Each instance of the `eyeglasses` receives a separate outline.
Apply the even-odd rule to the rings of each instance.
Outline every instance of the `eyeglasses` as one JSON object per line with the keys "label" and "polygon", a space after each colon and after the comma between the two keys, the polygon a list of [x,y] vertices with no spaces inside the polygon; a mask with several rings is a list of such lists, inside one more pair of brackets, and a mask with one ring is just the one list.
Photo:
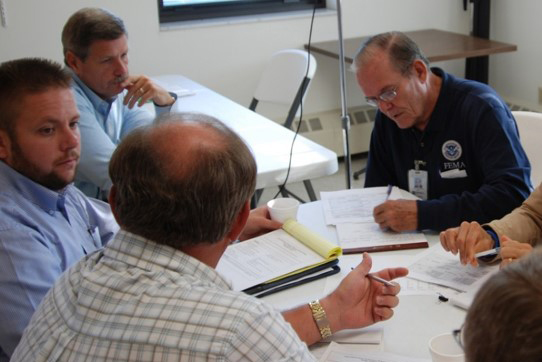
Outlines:
{"label": "eyeglasses", "polygon": [[366,102],[370,105],[378,108],[380,100],[381,101],[390,102],[397,96],[397,87],[383,92],[377,97],[365,97]]}
{"label": "eyeglasses", "polygon": [[459,346],[463,349],[464,349],[462,333],[462,330],[464,325],[463,325],[458,329],[456,329],[452,331],[452,334],[455,340]]}

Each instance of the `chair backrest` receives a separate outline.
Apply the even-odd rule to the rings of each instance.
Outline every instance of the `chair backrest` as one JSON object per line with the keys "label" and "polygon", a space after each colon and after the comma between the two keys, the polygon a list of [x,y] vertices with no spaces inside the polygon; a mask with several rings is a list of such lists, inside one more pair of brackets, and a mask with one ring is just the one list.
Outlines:
{"label": "chair backrest", "polygon": [[516,121],[520,136],[521,143],[529,159],[531,166],[531,179],[534,187],[536,188],[542,181],[542,149],[540,141],[542,137],[542,113],[522,111],[513,111],[512,113]]}
{"label": "chair backrest", "polygon": [[255,90],[254,97],[249,108],[254,111],[259,102],[265,102],[290,106],[288,114],[283,126],[290,128],[293,119],[298,113],[300,105],[304,98],[311,81],[316,71],[317,64],[315,57],[303,50],[293,49],[287,49],[278,52],[273,55],[268,65],[264,71]]}

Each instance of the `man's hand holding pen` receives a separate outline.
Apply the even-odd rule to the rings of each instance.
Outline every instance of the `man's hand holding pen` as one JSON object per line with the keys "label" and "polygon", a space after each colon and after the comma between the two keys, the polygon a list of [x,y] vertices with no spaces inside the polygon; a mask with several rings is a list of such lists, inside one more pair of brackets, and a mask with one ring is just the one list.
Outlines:
{"label": "man's hand holding pen", "polygon": [[392,230],[397,232],[417,230],[418,223],[417,214],[417,203],[413,200],[388,200],[374,208],[373,214],[375,222],[379,224],[382,230]]}
{"label": "man's hand holding pen", "polygon": [[[409,271],[405,268],[390,268],[369,274],[372,264],[372,260],[368,253],[364,253],[362,262],[349,273],[343,280],[335,291],[321,301],[323,307],[330,315],[330,323],[334,331],[341,329],[362,327],[391,318],[393,314],[393,308],[397,306],[399,302],[397,295],[401,287],[396,283],[388,282],[393,279],[406,276]],[[379,280],[383,280],[392,286],[387,285]]]}

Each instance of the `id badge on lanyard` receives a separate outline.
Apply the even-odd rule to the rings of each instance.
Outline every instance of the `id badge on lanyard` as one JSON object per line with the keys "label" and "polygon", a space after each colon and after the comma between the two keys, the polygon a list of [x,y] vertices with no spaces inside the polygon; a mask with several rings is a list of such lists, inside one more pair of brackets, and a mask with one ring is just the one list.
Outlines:
{"label": "id badge on lanyard", "polygon": [[413,194],[423,200],[427,200],[428,192],[428,172],[425,170],[420,170],[420,165],[425,166],[426,162],[419,160],[414,160],[414,169],[410,169],[408,172],[408,180],[409,192]]}

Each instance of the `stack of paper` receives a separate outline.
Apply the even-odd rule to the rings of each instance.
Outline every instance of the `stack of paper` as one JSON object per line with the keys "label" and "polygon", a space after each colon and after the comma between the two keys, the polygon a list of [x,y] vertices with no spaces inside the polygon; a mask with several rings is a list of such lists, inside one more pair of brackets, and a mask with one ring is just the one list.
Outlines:
{"label": "stack of paper", "polygon": [[342,252],[341,248],[318,235],[294,220],[287,220],[280,229],[246,241],[229,246],[220,260],[216,270],[232,283],[232,288],[259,297],[339,272],[338,259]]}
{"label": "stack of paper", "polygon": [[439,243],[417,256],[415,260],[409,267],[409,277],[423,281],[440,285],[455,289],[458,292],[447,296],[452,303],[464,309],[468,309],[475,295],[478,290],[488,278],[499,270],[499,265],[482,265],[475,267],[468,265],[462,265],[459,261],[458,256],[444,250]]}
{"label": "stack of paper", "polygon": [[374,208],[388,199],[392,200],[399,199],[415,199],[414,195],[394,187],[388,192],[388,187],[372,187],[374,188],[355,189],[321,193],[326,224],[335,225],[339,242],[345,254],[354,253],[386,251],[429,247],[424,234],[419,232],[403,233],[398,233],[390,231],[382,231],[374,221],[373,214]]}
{"label": "stack of paper", "polygon": [[321,358],[320,359],[321,362],[430,362],[430,359],[425,359],[413,358],[382,351],[360,351],[356,348],[346,345],[342,345],[332,342],[331,342]]}

